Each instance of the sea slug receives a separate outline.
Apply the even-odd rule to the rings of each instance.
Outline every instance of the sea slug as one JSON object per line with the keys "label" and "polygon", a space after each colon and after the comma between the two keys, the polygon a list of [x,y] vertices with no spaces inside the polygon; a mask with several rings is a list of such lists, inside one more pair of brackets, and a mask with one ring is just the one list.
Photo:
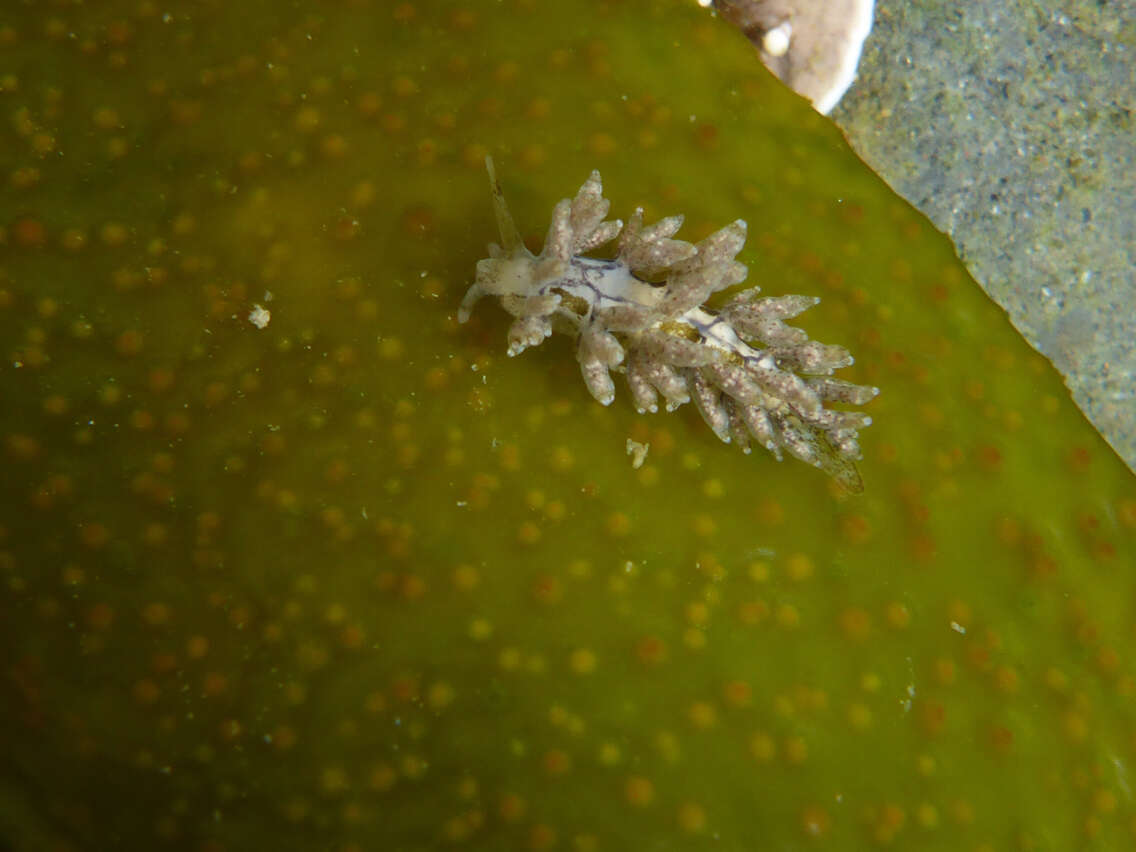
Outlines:
{"label": "sea slug", "polygon": [[[834,371],[854,362],[845,348],[813,342],[804,331],[783,323],[818,303],[818,298],[795,295],[757,298],[759,287],[748,288],[714,311],[704,303],[715,293],[744,282],[749,270],[735,259],[745,241],[747,224],[740,218],[695,244],[672,238],[684,222],[681,214],[644,226],[642,208],[636,209],[627,223],[605,220],[611,203],[603,197],[601,174],[594,170],[573,199],[556,203],[543,250],[535,256],[524,246],[507,207],[490,158],[486,158],[501,245],[489,244],[490,257],[477,262],[476,278],[461,302],[457,318],[464,323],[480,297],[493,294],[515,319],[507,332],[510,357],[544,341],[555,330],[573,336],[584,382],[594,398],[608,406],[616,396],[611,370],[625,373],[633,400],[640,412],[657,411],[659,395],[670,412],[692,399],[708,425],[723,442],[735,442],[747,452],[754,441],[781,460],[782,450],[831,474],[847,491],[860,492],[863,486],[854,462],[861,457],[857,431],[872,422],[863,412],[828,408],[830,402],[862,406],[878,395],[878,389],[832,378]],[[602,260],[584,255],[616,239],[616,257]]]}

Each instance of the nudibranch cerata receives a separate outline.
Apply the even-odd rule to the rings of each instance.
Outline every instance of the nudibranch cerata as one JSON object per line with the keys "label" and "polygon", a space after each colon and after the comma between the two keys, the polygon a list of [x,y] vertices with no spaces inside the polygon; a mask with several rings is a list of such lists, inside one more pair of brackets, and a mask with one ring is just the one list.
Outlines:
{"label": "nudibranch cerata", "polygon": [[[616,396],[611,371],[624,372],[637,410],[657,412],[659,395],[670,412],[692,399],[708,425],[722,441],[738,443],[747,453],[754,441],[781,460],[782,450],[831,474],[850,492],[863,490],[854,461],[861,457],[857,431],[872,422],[864,412],[829,408],[827,402],[862,406],[878,395],[878,389],[831,377],[833,372],[854,362],[846,348],[813,342],[803,330],[783,323],[818,303],[818,298],[796,295],[757,298],[759,287],[748,288],[714,311],[705,304],[714,293],[744,282],[749,270],[735,259],[746,239],[746,222],[738,219],[695,244],[673,238],[683,223],[682,215],[669,216],[645,227],[642,207],[635,210],[626,224],[619,220],[605,221],[611,203],[603,197],[601,174],[594,170],[573,198],[556,203],[543,250],[535,256],[524,246],[507,207],[490,158],[486,158],[501,245],[489,245],[490,257],[477,262],[475,283],[466,292],[457,315],[465,323],[479,297],[492,294],[515,319],[508,330],[508,354],[512,356],[541,343],[556,330],[572,336],[584,381],[593,398],[608,406]],[[615,258],[601,259],[584,255],[616,240]]]}

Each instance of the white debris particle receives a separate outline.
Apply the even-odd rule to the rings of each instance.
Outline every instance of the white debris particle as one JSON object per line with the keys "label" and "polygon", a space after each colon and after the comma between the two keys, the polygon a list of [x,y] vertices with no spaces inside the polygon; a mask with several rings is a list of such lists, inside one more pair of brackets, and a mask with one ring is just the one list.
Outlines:
{"label": "white debris particle", "polygon": [[259,329],[264,329],[270,323],[271,315],[269,311],[259,304],[255,304],[253,308],[248,315],[248,321],[253,325]]}
{"label": "white debris particle", "polygon": [[785,55],[790,47],[791,31],[791,24],[786,20],[780,25],[767,31],[762,40],[762,47],[766,53],[773,57],[780,57]]}
{"label": "white debris particle", "polygon": [[632,465],[633,469],[637,469],[641,468],[645,461],[649,450],[649,443],[641,443],[629,438],[626,443],[626,450],[628,455],[632,456]]}
{"label": "white debris particle", "polygon": [[950,621],[950,628],[956,632],[962,635],[966,635],[966,628],[954,621]]}

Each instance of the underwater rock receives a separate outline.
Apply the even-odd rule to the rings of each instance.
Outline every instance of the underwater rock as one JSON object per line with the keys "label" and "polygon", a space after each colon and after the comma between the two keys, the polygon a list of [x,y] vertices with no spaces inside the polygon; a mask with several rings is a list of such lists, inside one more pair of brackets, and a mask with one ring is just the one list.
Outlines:
{"label": "underwater rock", "polygon": [[853,146],[883,178],[952,238],[972,275],[1008,312],[1017,329],[1063,373],[1077,403],[1132,469],[1136,470],[1136,201],[1131,188],[1133,61],[1136,44],[1132,4],[1081,2],[1046,9],[1027,2],[978,2],[965,5],[924,1],[880,5],[860,66],[860,81],[833,115]]}

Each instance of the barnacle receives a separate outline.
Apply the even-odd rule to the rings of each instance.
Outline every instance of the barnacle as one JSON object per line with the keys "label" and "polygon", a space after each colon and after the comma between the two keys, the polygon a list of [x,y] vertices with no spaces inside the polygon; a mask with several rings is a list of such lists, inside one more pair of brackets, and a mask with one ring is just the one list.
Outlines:
{"label": "barnacle", "polygon": [[[475,283],[467,290],[458,312],[459,321],[466,322],[476,301],[486,295],[495,295],[515,318],[508,332],[509,356],[541,343],[557,328],[573,336],[584,382],[594,398],[606,406],[615,399],[612,370],[624,372],[639,412],[656,411],[660,393],[670,411],[693,399],[707,424],[723,442],[737,442],[747,453],[754,441],[780,460],[784,451],[827,472],[851,492],[863,490],[854,462],[861,457],[857,431],[872,422],[863,412],[827,409],[829,401],[862,406],[878,395],[878,389],[832,378],[833,372],[854,362],[843,347],[816,343],[803,330],[784,324],[820,300],[796,295],[758,298],[759,287],[752,287],[726,302],[717,312],[705,306],[711,295],[744,282],[749,270],[735,259],[746,239],[746,222],[738,219],[695,244],[673,238],[683,223],[683,216],[671,216],[645,227],[642,208],[636,209],[627,223],[606,219],[611,203],[603,196],[601,174],[594,170],[573,198],[556,203],[543,250],[535,256],[523,245],[506,204],[490,158],[486,160],[502,245],[490,244],[490,257],[478,263]],[[614,259],[595,259],[583,254],[619,238]]]}

